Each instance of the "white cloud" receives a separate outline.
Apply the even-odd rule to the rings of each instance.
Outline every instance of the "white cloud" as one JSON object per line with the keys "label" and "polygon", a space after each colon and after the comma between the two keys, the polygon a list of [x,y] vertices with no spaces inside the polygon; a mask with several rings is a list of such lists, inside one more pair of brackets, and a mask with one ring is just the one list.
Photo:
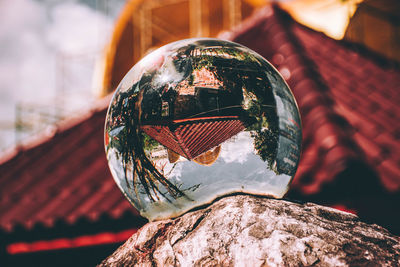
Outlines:
{"label": "white cloud", "polygon": [[[75,108],[87,105],[87,99],[92,91],[92,78],[96,57],[100,55],[105,44],[108,40],[113,26],[113,18],[98,10],[89,7],[88,3],[93,2],[92,7],[97,5],[97,0],[87,1],[83,3],[79,1],[68,1],[56,0],[48,1],[26,0],[14,0],[10,1],[0,1],[0,121],[12,125],[14,118],[15,103],[26,102],[37,104],[48,104],[53,102],[57,91],[61,89],[70,94],[64,98],[64,103]],[[10,136],[10,131],[4,131],[0,130],[0,141],[3,145],[14,138]]]}
{"label": "white cloud", "polygon": [[82,4],[73,2],[66,2],[53,7],[50,14],[52,22],[48,28],[47,35],[48,43],[58,50],[67,53],[92,53],[97,51],[101,48],[109,34],[112,26],[111,19],[105,16],[105,15]]}
{"label": "white cloud", "polygon": [[243,131],[238,134],[231,140],[223,143],[221,151],[220,156],[226,163],[236,162],[240,163],[244,163],[247,159],[248,155],[254,153],[254,148],[253,139],[250,135],[250,132],[246,131]]}

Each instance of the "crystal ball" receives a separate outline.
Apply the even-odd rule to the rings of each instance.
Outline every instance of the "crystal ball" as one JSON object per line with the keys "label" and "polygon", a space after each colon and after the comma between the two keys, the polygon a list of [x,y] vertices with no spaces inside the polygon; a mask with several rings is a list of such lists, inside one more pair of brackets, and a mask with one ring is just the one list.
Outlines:
{"label": "crystal ball", "polygon": [[138,62],[126,75],[120,83],[110,103],[105,123],[105,146],[109,167],[116,183],[125,196],[143,216],[151,220],[163,219],[176,217],[194,208],[210,203],[220,197],[236,193],[254,194],[280,198],[284,196],[295,173],[299,161],[302,135],[300,116],[296,102],[287,84],[275,68],[257,53],[237,43],[216,39],[201,38],[184,40],[168,44],[150,53]]}

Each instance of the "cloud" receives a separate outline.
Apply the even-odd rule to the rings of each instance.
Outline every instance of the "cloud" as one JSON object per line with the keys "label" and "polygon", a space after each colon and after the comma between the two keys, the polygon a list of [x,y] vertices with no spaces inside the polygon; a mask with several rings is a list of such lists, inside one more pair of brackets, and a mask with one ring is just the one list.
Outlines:
{"label": "cloud", "polygon": [[250,132],[246,131],[242,131],[230,140],[224,143],[223,143],[220,155],[221,158],[227,163],[235,162],[240,163],[244,163],[247,159],[250,154],[254,154],[254,147],[253,140],[250,134]]}
{"label": "cloud", "polygon": [[51,23],[48,25],[47,38],[48,43],[58,50],[67,53],[81,53],[83,52],[92,53],[100,49],[99,44],[102,46],[107,38],[111,30],[112,23],[111,19],[107,17],[103,14],[82,4],[73,2],[65,2],[67,3],[62,3],[52,8],[50,14]]}
{"label": "cloud", "polygon": [[[26,102],[43,105],[53,103],[57,93],[64,91],[68,95],[63,99],[66,106],[77,108],[87,105],[87,98],[91,96],[92,86],[92,79],[95,62],[109,38],[113,24],[113,18],[90,7],[86,2],[98,3],[95,1],[63,1],[59,0],[45,1],[23,0],[15,0],[11,1],[0,1],[0,122],[7,122],[12,125],[15,116],[14,112],[16,103]],[[9,132],[0,131],[0,142],[9,144],[13,138]]]}

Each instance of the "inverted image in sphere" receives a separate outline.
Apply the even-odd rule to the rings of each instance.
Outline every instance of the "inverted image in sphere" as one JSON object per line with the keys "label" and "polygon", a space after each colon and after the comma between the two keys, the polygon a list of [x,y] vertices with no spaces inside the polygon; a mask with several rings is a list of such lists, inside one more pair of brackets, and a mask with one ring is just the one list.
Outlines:
{"label": "inverted image in sphere", "polygon": [[142,59],[127,73],[116,90],[108,110],[105,128],[105,147],[110,170],[119,188],[130,202],[138,209],[141,214],[151,220],[176,217],[191,209],[209,203],[219,197],[240,192],[281,198],[286,193],[299,161],[301,141],[301,123],[298,108],[290,89],[275,68],[257,53],[239,44],[222,40],[201,38],[178,41],[159,48]]}

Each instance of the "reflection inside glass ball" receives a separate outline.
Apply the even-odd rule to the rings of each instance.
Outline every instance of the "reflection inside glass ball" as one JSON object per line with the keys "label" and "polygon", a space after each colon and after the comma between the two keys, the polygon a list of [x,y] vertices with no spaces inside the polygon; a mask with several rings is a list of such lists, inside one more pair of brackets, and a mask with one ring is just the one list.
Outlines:
{"label": "reflection inside glass ball", "polygon": [[276,70],[267,61],[250,49],[235,43],[214,39],[188,39],[166,45],[149,54],[134,66],[122,80],[111,102],[106,119],[105,143],[108,162],[115,181],[128,200],[149,220],[175,217],[193,208],[209,203],[218,197],[238,192],[270,196],[280,198],[286,193],[299,161],[301,138],[301,124],[298,109],[290,89]]}

